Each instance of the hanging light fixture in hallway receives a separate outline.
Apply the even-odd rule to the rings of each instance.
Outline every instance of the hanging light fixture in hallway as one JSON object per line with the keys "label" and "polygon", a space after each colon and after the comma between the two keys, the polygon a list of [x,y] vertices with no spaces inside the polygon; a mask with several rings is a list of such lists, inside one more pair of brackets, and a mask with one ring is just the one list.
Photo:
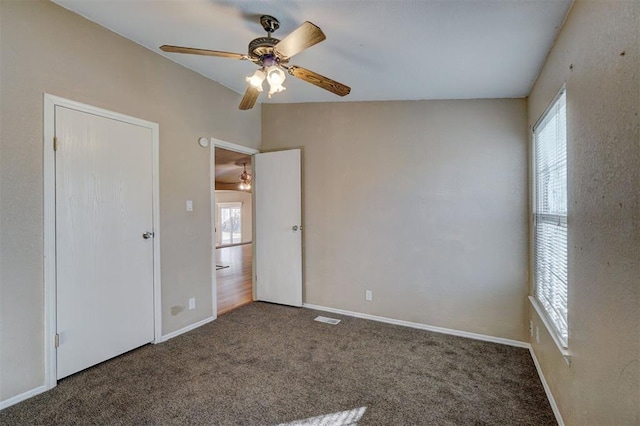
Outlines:
{"label": "hanging light fixture in hallway", "polygon": [[240,176],[240,182],[239,189],[242,190],[250,190],[251,188],[251,184],[252,178],[251,174],[247,173],[246,168],[246,163],[242,163],[244,168],[243,172]]}

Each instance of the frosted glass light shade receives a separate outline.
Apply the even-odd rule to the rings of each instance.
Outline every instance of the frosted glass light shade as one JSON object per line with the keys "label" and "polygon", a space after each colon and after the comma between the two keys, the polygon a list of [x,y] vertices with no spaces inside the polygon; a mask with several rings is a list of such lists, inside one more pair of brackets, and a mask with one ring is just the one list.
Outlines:
{"label": "frosted glass light shade", "polygon": [[262,85],[265,78],[265,72],[259,69],[255,71],[255,72],[252,76],[248,77],[246,77],[246,81],[260,92],[264,91]]}
{"label": "frosted glass light shade", "polygon": [[285,81],[286,76],[282,69],[275,65],[267,68],[266,78],[270,86],[269,95],[269,99],[273,93],[278,93],[287,89],[281,84]]}

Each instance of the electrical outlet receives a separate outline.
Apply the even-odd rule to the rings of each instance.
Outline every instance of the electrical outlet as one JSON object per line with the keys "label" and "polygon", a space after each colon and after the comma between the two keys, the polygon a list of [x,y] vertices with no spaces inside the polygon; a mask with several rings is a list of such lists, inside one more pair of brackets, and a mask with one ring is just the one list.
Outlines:
{"label": "electrical outlet", "polygon": [[190,298],[189,301],[189,310],[191,310],[195,309],[195,298]]}
{"label": "electrical outlet", "polygon": [[368,301],[372,301],[372,291],[370,290],[366,290],[365,293],[365,300]]}
{"label": "electrical outlet", "polygon": [[186,211],[188,212],[192,212],[193,210],[193,201],[191,200],[187,200],[186,203]]}
{"label": "electrical outlet", "polygon": [[530,336],[533,336],[534,326],[533,322],[534,321],[530,320],[529,327]]}
{"label": "electrical outlet", "polygon": [[535,337],[536,339],[536,343],[538,344],[540,343],[539,332],[539,327],[536,326],[536,333]]}

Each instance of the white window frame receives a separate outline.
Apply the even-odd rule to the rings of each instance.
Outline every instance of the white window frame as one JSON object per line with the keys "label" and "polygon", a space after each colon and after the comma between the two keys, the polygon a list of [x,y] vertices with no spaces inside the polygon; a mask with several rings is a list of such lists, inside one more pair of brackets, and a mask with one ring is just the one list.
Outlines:
{"label": "white window frame", "polygon": [[[217,241],[217,247],[223,247],[225,246],[241,244],[244,237],[242,230],[243,225],[242,221],[243,209],[243,202],[221,202],[216,204],[217,221],[216,226],[218,230]],[[221,213],[222,208],[240,208],[240,221],[241,235],[239,243],[234,243],[223,245],[222,246]]]}
{"label": "white window frame", "polygon": [[[537,225],[546,223],[564,227],[568,236],[569,230],[566,207],[564,214],[548,214],[548,212],[538,212],[537,195],[537,182],[538,176],[536,164],[536,138],[540,125],[548,123],[549,114],[555,114],[558,102],[562,100],[566,103],[566,87],[563,86],[551,103],[532,128],[532,148],[531,177],[532,244],[531,258],[533,285],[533,295],[529,299],[567,363],[570,364],[570,355],[568,350],[569,336],[568,318],[566,318],[566,325],[565,336],[562,335],[561,326],[558,321],[554,320],[554,315],[550,314],[550,303],[545,303],[538,296],[538,271],[536,266],[537,244]],[[565,143],[567,143],[566,128],[565,126]],[[568,241],[565,248],[568,253]],[[565,125],[568,120],[565,114]],[[567,293],[569,284],[567,278]],[[567,295],[566,302],[570,304]],[[565,151],[565,165],[567,160]]]}

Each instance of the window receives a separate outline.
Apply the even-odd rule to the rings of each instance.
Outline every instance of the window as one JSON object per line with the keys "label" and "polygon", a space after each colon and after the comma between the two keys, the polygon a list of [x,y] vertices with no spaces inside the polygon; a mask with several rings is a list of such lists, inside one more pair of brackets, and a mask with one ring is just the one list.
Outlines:
{"label": "window", "polygon": [[549,108],[543,115],[533,129],[534,181],[534,209],[533,213],[534,231],[534,295],[546,314],[548,320],[557,335],[563,348],[567,348],[568,338],[567,304],[568,300],[567,259],[567,151],[566,128],[566,102],[565,89],[563,88]]}
{"label": "window", "polygon": [[218,203],[218,245],[225,245],[238,244],[242,242],[242,225],[241,221],[242,213],[242,203],[238,202],[234,203]]}

